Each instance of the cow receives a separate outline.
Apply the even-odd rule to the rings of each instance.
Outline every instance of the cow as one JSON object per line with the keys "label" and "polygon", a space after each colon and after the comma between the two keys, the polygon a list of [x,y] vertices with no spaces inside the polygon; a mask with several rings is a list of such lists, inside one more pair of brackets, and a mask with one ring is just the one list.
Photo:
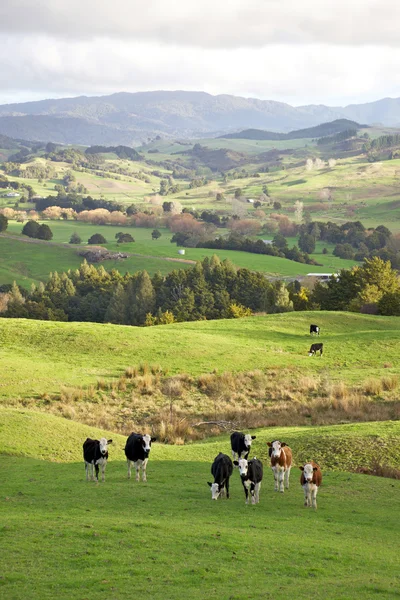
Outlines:
{"label": "cow", "polygon": [[275,491],[284,492],[284,487],[289,490],[289,478],[292,465],[292,451],[286,443],[275,440],[277,441],[267,443],[270,449],[271,467],[274,475],[275,485]]}
{"label": "cow", "polygon": [[232,433],[230,438],[231,442],[232,456],[233,460],[243,458],[247,460],[251,447],[252,441],[257,438],[248,434],[244,434],[244,433],[236,431]]}
{"label": "cow", "polygon": [[[98,483],[99,465],[101,465],[102,473],[102,481],[105,482],[105,472],[108,456],[108,444],[112,444],[112,439],[108,440],[104,437],[98,440],[87,438],[83,444],[83,454],[85,465],[86,477],[86,481],[93,480],[93,468],[95,468],[96,475],[95,479]],[[91,469],[91,475],[89,478],[89,466]]]}
{"label": "cow", "polygon": [[211,468],[211,472],[214,478],[214,483],[207,482],[211,489],[212,496],[212,500],[217,500],[219,496],[223,497],[226,491],[226,497],[229,498],[229,479],[233,471],[233,465],[232,461],[228,455],[221,453],[219,453],[215,458]]}
{"label": "cow", "polygon": [[315,334],[319,336],[320,332],[320,327],[318,325],[312,324],[310,326],[310,335]]}
{"label": "cow", "polygon": [[234,465],[239,467],[239,471],[246,498],[246,504],[248,504],[249,498],[249,490],[250,488],[251,503],[255,504],[259,502],[259,495],[263,474],[263,465],[261,461],[255,457],[249,461],[240,457],[238,461],[233,461]]}
{"label": "cow", "polygon": [[318,489],[321,485],[322,481],[322,473],[318,464],[313,461],[311,461],[303,466],[299,467],[301,471],[300,483],[303,488],[305,496],[304,506],[309,507],[317,508],[316,496],[317,496]]}
{"label": "cow", "polygon": [[146,469],[152,442],[156,441],[156,438],[147,434],[143,435],[138,433],[131,433],[127,439],[125,447],[125,454],[127,459],[128,473],[128,480],[131,476],[131,464],[133,461],[136,472],[136,481],[140,481],[140,467],[142,470],[142,481],[147,482]]}
{"label": "cow", "polygon": [[322,356],[323,352],[323,343],[314,343],[316,344],[312,344],[309,351],[309,356],[315,356],[317,352],[320,352],[320,357]]}

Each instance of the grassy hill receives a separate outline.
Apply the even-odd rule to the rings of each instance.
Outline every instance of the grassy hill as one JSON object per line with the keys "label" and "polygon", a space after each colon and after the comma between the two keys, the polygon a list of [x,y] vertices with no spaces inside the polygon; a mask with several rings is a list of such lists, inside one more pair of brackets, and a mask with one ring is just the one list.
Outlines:
{"label": "grassy hill", "polygon": [[[394,374],[399,360],[400,323],[396,317],[380,317],[349,313],[310,312],[272,315],[235,320],[184,323],[146,328],[87,323],[68,323],[4,319],[0,319],[0,357],[3,373],[0,385],[0,396],[7,397],[57,393],[62,385],[87,385],[93,383],[100,377],[116,377],[122,374],[126,367],[143,363],[158,365],[171,374],[182,372],[197,375],[213,371],[240,371],[256,369],[286,369],[295,374],[319,373],[333,379],[361,383],[368,377]],[[307,357],[310,343],[309,324],[314,322],[320,325],[325,351],[323,359]]]}
{"label": "grassy hill", "polygon": [[[150,591],[153,599],[212,598],[276,598],[301,600],[311,597],[332,600],[351,598],[367,600],[378,595],[389,600],[396,598],[398,586],[397,549],[400,481],[329,470],[329,455],[334,469],[347,468],[338,457],[341,448],[361,448],[365,464],[374,448],[392,447],[399,434],[398,423],[383,423],[334,428],[258,431],[254,451],[264,459],[267,440],[282,436],[292,446],[297,465],[317,453],[322,459],[324,478],[318,497],[318,511],[304,509],[297,468],[292,469],[291,488],[282,495],[274,493],[272,475],[265,459],[265,471],[259,506],[246,506],[237,471],[231,476],[231,500],[212,502],[208,486],[210,463],[219,451],[230,452],[227,437],[183,447],[167,447],[154,443],[148,468],[148,484],[126,481],[126,463],[122,459],[123,437],[106,434],[114,438],[104,484],[86,483],[80,445],[86,436],[104,433],[78,424],[25,411],[4,411],[0,409],[0,447],[8,454],[2,456],[3,487],[0,508],[2,542],[7,551],[0,556],[2,597],[21,600],[29,596],[32,600],[56,597],[71,600],[95,597],[123,600],[134,591],[146,599]],[[277,545],[277,530],[279,534],[279,547],[271,561],[266,559]],[[239,568],[243,561],[250,561],[251,567]]]}

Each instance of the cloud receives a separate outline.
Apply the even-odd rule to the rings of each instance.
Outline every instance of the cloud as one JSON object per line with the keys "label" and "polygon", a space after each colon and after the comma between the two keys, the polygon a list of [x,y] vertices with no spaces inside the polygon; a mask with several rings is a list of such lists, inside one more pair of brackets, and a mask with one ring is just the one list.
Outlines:
{"label": "cloud", "polygon": [[32,38],[17,36],[0,36],[3,57],[0,63],[0,88],[3,92],[0,102],[11,102],[12,92],[19,98],[30,93],[33,100],[40,95],[60,96],[105,94],[120,91],[142,91],[158,89],[203,90],[213,94],[226,93],[284,101],[296,105],[310,103],[340,104],[374,99],[387,95],[400,95],[400,54],[387,47],[356,47],[314,44],[298,46],[279,44],[272,44],[262,48],[225,49],[215,48],[201,49],[189,46],[157,44],[146,41],[122,41],[96,38],[90,41],[57,39],[46,36]]}
{"label": "cloud", "polygon": [[178,46],[191,46],[205,48],[260,48],[270,44],[314,44],[352,46],[368,45],[399,46],[398,24],[400,20],[400,3],[396,0],[201,0],[126,0],[113,0],[109,3],[98,0],[14,0],[0,3],[0,32],[9,34],[46,35],[71,39],[89,40],[100,37],[162,43]]}

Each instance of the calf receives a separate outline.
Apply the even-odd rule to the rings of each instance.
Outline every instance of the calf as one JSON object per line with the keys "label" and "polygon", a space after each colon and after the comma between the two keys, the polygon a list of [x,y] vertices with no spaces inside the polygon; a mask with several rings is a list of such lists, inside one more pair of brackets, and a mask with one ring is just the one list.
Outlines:
{"label": "calf", "polygon": [[320,332],[320,327],[316,325],[312,324],[310,326],[310,335],[315,334],[319,336]]}
{"label": "calf", "polygon": [[323,343],[314,343],[316,344],[312,344],[309,351],[309,356],[315,356],[318,351],[320,352],[320,357],[322,356],[323,352]]}
{"label": "calf", "polygon": [[222,497],[226,491],[226,497],[229,498],[229,479],[233,471],[233,463],[229,456],[222,453],[219,453],[216,457],[211,467],[211,472],[214,477],[214,483],[207,482],[211,489],[212,496],[212,500],[217,500],[220,495]]}
{"label": "calf", "polygon": [[301,467],[300,468],[301,472],[300,482],[304,490],[305,498],[304,506],[311,507],[317,509],[317,505],[316,498],[318,490],[322,482],[322,473],[318,464],[311,460],[310,462]]}
{"label": "calf", "polygon": [[256,437],[249,434],[245,434],[241,432],[233,432],[230,438],[231,442],[232,456],[233,459],[239,459],[243,458],[247,460],[251,447],[252,442]]}
{"label": "calf", "polygon": [[263,476],[263,466],[261,461],[255,457],[249,461],[240,457],[238,461],[234,461],[233,464],[239,467],[240,476],[245,493],[246,500],[246,504],[248,504],[249,489],[250,489],[251,501],[253,505],[259,502],[259,493]]}
{"label": "calf", "polygon": [[292,465],[292,454],[291,450],[286,443],[277,441],[267,443],[270,448],[271,466],[274,475],[275,485],[275,491],[284,492],[284,487],[289,490],[289,478]]}
{"label": "calf", "polygon": [[[86,481],[93,480],[93,468],[95,468],[96,475],[95,479],[98,483],[99,465],[101,465],[102,471],[102,481],[105,482],[105,472],[108,456],[108,444],[112,444],[112,439],[101,438],[100,440],[95,440],[88,437],[83,444],[83,454],[85,465],[86,477]],[[91,476],[89,477],[89,466],[91,469]]]}
{"label": "calf", "polygon": [[146,469],[151,447],[151,443],[157,439],[147,434],[145,435],[135,433],[131,433],[127,440],[125,447],[125,454],[127,459],[128,471],[128,480],[131,476],[131,464],[133,461],[136,472],[136,481],[140,481],[140,468],[142,468],[142,480],[147,482]]}

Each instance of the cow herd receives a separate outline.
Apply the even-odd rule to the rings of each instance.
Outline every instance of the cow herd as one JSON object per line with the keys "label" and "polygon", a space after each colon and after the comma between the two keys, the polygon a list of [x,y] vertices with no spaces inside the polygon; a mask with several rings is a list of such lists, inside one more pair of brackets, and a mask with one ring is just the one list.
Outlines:
{"label": "cow herd", "polygon": [[[241,480],[244,489],[246,504],[249,504],[249,494],[253,505],[258,503],[263,474],[263,463],[255,457],[248,460],[252,442],[257,437],[235,431],[231,436],[231,448],[233,460],[226,454],[220,453],[216,456],[211,467],[211,473],[214,478],[214,482],[207,482],[211,489],[212,499],[216,500],[225,496],[229,499],[229,480],[233,472],[234,466],[238,467]],[[292,466],[292,451],[286,443],[277,440],[266,443],[269,449],[270,465],[274,476],[275,490],[283,493],[285,488],[289,490],[289,479]],[[310,507],[317,508],[316,496],[322,481],[322,474],[319,466],[313,460],[300,467],[301,473],[300,481],[305,497],[304,505]]]}
{"label": "cow herd", "polygon": [[[227,454],[221,452],[215,457],[210,470],[215,481],[209,483],[213,500],[224,497],[229,498],[229,481],[233,472],[234,466],[238,468],[245,495],[246,505],[251,497],[251,504],[258,504],[263,474],[263,463],[255,457],[249,460],[252,442],[257,437],[237,431],[231,434],[231,449],[233,461]],[[133,462],[136,472],[136,481],[140,481],[140,471],[142,471],[142,480],[147,481],[146,470],[151,448],[151,443],[157,439],[147,434],[131,433],[128,438],[125,445],[125,452],[128,469],[128,480],[131,476],[131,466]],[[289,490],[289,479],[292,466],[292,451],[286,443],[277,440],[267,443],[270,460],[270,465],[274,476],[275,490],[283,493],[285,488]],[[102,481],[105,482],[105,472],[108,456],[108,445],[112,443],[111,439],[102,438],[98,440],[87,438],[83,444],[83,454],[87,481],[92,480],[98,481],[100,466],[102,475]],[[301,473],[300,483],[304,491],[305,499],[304,505],[310,507],[317,508],[316,496],[322,481],[322,474],[319,466],[313,460],[300,467]]]}

